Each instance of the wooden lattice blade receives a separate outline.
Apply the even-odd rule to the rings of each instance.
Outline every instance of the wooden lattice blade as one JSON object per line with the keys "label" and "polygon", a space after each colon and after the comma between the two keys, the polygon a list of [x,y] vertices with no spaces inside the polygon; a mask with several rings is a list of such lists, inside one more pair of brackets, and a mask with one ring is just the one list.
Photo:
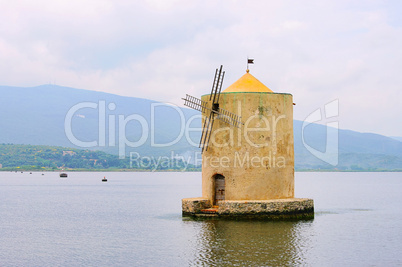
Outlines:
{"label": "wooden lattice blade", "polygon": [[214,116],[212,111],[209,116],[205,118],[203,128],[202,135],[200,141],[199,147],[202,148],[202,153],[207,146],[208,148],[208,145],[210,137],[212,131]]}
{"label": "wooden lattice blade", "polygon": [[184,105],[196,110],[200,111],[203,113],[209,108],[206,108],[207,102],[203,101],[200,99],[187,94],[186,93],[186,98],[181,98],[185,101]]}
{"label": "wooden lattice blade", "polygon": [[233,126],[238,128],[242,125],[245,124],[241,122],[241,117],[233,113],[221,108],[220,107],[216,113],[216,111],[212,111],[217,115],[217,119],[218,119]]}

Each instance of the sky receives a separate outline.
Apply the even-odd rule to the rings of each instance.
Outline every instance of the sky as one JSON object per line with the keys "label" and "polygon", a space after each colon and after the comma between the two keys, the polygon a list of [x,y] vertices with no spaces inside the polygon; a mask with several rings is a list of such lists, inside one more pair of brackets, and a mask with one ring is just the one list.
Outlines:
{"label": "sky", "polygon": [[[327,1],[323,0],[285,1],[262,1],[162,0],[135,1],[103,0],[13,0],[0,0],[0,85],[31,87],[46,84],[52,84],[134,97],[146,98],[176,104],[182,106],[181,98],[188,94],[198,97],[209,93],[216,68],[223,64],[226,72],[223,88],[228,87],[245,73],[247,57],[253,58],[255,64],[250,66],[250,73],[275,92],[292,93],[294,102],[294,119],[304,120],[315,111],[336,100],[339,104],[339,112],[332,120],[338,121],[340,128],[364,132],[371,132],[389,136],[402,136],[402,87],[402,1],[351,0]],[[327,121],[323,116],[322,124]]]}

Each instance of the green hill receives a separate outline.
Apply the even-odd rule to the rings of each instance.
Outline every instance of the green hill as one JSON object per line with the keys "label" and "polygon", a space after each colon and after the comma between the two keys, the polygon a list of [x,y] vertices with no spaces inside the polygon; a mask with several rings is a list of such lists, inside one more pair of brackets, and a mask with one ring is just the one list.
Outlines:
{"label": "green hill", "polygon": [[142,161],[134,161],[129,158],[121,159],[117,156],[100,151],[84,150],[54,146],[34,145],[24,145],[0,144],[0,163],[2,166],[2,170],[46,170],[69,169],[86,169],[91,170],[104,169],[121,169],[144,170],[183,170],[185,166],[190,170],[194,169],[194,165],[186,164],[180,159],[163,158],[164,162],[150,159],[142,159]]}

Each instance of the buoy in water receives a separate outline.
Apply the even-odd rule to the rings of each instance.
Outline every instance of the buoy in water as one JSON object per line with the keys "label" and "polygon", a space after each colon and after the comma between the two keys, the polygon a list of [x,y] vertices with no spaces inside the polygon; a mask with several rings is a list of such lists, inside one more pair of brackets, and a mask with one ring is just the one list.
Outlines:
{"label": "buoy in water", "polygon": [[107,179],[104,177],[102,180],[102,182],[107,182]]}

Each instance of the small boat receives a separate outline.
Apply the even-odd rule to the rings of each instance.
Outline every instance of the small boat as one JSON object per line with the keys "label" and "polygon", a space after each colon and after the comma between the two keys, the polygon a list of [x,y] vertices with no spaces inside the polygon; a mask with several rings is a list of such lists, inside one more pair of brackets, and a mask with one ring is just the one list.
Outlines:
{"label": "small boat", "polygon": [[62,178],[66,178],[67,177],[67,173],[60,173],[60,175],[58,175]]}
{"label": "small boat", "polygon": [[102,180],[102,182],[107,182],[107,179],[104,177]]}

